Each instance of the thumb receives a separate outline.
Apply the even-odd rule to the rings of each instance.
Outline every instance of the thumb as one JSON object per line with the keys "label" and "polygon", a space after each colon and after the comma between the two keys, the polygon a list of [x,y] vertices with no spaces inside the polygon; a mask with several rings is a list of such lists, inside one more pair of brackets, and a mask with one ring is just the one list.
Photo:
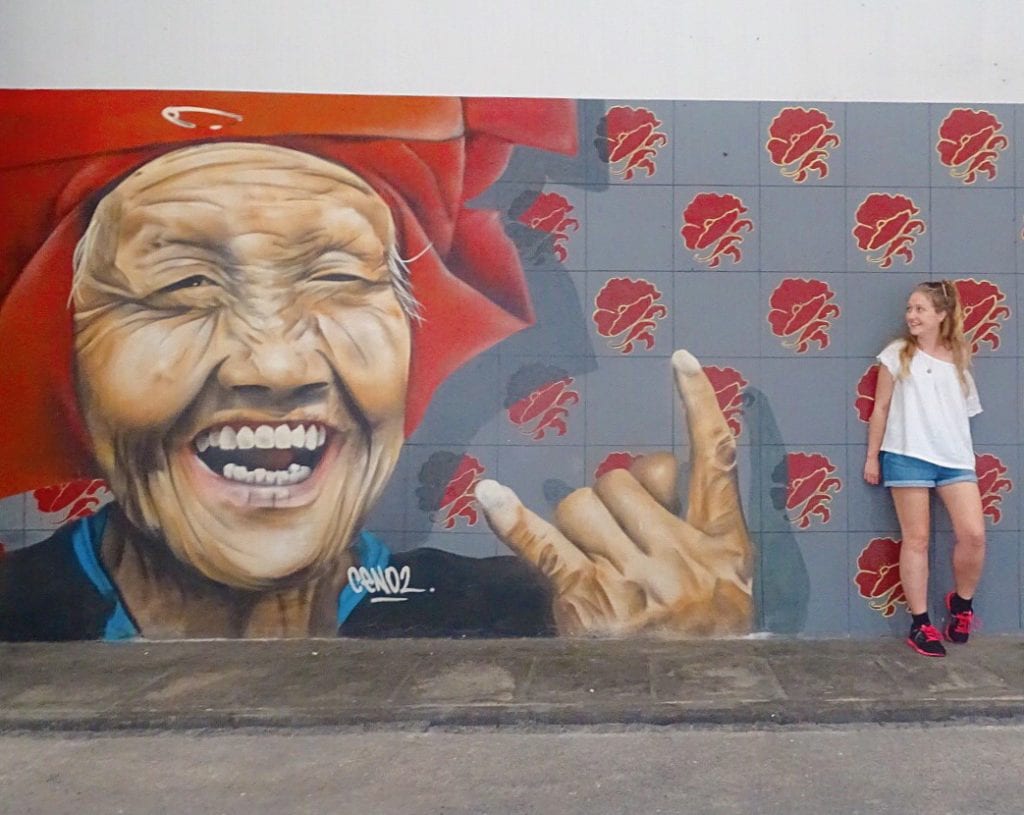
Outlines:
{"label": "thumb", "polygon": [[475,496],[491,529],[508,547],[538,568],[554,585],[557,591],[564,589],[575,574],[591,566],[589,559],[555,527],[525,507],[511,489],[492,480],[487,479],[479,481],[475,488]]}

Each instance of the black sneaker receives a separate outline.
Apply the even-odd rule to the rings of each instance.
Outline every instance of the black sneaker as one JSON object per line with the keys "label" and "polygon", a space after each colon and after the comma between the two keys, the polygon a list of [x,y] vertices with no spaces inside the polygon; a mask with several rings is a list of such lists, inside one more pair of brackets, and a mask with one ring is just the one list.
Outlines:
{"label": "black sneaker", "polygon": [[946,650],[941,641],[941,637],[937,629],[929,623],[916,628],[912,627],[906,643],[921,655],[932,657],[946,657]]}
{"label": "black sneaker", "polygon": [[954,592],[949,592],[944,600],[950,616],[944,631],[947,641],[958,644],[967,643],[974,621],[974,614],[972,610],[968,610],[954,613],[952,609],[952,600]]}

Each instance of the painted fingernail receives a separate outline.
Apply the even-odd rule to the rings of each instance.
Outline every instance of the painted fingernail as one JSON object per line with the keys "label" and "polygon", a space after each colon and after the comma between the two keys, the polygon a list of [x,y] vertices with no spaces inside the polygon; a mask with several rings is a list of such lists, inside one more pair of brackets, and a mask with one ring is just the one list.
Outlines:
{"label": "painted fingernail", "polygon": [[684,349],[679,349],[674,352],[671,358],[673,367],[679,372],[686,375],[694,375],[700,371],[700,363],[691,353]]}
{"label": "painted fingernail", "polygon": [[513,525],[517,519],[517,512],[518,500],[512,490],[493,480],[486,479],[479,482],[475,487],[474,494],[494,524],[499,528],[507,527]]}
{"label": "painted fingernail", "polygon": [[474,493],[478,501],[488,510],[499,510],[505,508],[514,502],[514,494],[510,489],[491,479],[484,479],[477,483]]}

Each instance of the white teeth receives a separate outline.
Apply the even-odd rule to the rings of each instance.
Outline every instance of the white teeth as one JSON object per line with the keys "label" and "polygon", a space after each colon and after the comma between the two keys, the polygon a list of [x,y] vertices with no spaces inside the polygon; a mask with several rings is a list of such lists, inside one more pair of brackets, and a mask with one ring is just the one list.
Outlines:
{"label": "white teeth", "polygon": [[257,449],[270,449],[274,447],[274,431],[269,425],[260,425],[256,430],[254,435],[255,441],[255,445]]}
{"label": "white teeth", "polygon": [[287,486],[297,484],[309,478],[312,473],[311,468],[294,464],[286,471],[268,471],[263,468],[258,468],[252,471],[241,465],[230,463],[224,466],[222,474],[225,479],[241,483],[264,487]]}
{"label": "white teeth", "polygon": [[221,430],[219,436],[219,447],[224,450],[232,450],[237,448],[237,435],[235,430],[229,426],[224,426]]}
{"label": "white teeth", "polygon": [[243,426],[236,431],[233,427],[225,426],[205,432],[196,438],[195,443],[197,450],[201,453],[212,447],[224,450],[246,450],[254,448],[263,449],[283,449],[302,448],[313,451],[325,445],[327,436],[326,428],[322,425],[314,424],[291,427],[286,424],[274,426],[263,424],[254,428],[250,426]]}
{"label": "white teeth", "polygon": [[249,427],[246,426],[241,428],[238,432],[237,437],[237,443],[238,449],[252,449],[255,445],[255,436],[253,430]]}

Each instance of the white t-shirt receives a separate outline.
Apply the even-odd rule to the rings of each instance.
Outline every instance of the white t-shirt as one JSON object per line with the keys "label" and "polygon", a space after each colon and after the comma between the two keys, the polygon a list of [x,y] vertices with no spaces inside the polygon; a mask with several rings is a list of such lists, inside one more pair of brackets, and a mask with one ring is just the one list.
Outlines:
{"label": "white t-shirt", "polygon": [[911,359],[909,375],[904,379],[899,378],[900,363],[899,355],[905,341],[897,340],[886,347],[877,357],[893,376],[895,382],[881,450],[918,458],[943,467],[974,470],[975,464],[969,418],[980,413],[982,409],[974,381],[968,371],[966,375],[968,391],[965,396],[955,364],[932,357],[917,349]]}

